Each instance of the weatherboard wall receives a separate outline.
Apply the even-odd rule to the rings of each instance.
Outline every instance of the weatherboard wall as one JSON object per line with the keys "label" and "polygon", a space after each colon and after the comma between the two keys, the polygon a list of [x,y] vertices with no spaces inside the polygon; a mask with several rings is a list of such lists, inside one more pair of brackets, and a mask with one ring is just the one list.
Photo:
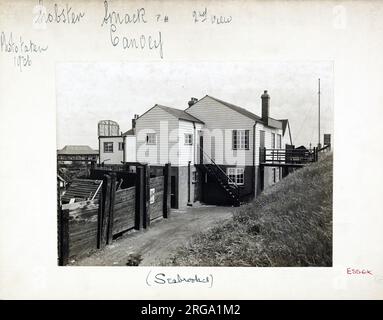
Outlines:
{"label": "weatherboard wall", "polygon": [[[178,139],[179,143],[178,152],[179,157],[178,164],[180,166],[187,166],[190,160],[191,165],[194,165],[196,161],[198,143],[197,142],[198,136],[197,132],[202,129],[203,126],[199,123],[194,123],[189,121],[179,120],[179,129],[178,134],[179,138]],[[185,144],[185,134],[192,134],[192,145]]]}
{"label": "weatherboard wall", "polygon": [[[268,149],[272,148],[272,133],[274,133],[276,137],[277,133],[278,134],[282,135],[282,129],[271,128],[263,125],[262,123],[257,123],[256,128],[256,135],[255,140],[256,140],[255,161],[255,165],[259,165],[260,145],[260,131],[265,131],[265,148],[269,148]],[[282,146],[280,147],[284,148],[283,142],[282,140]],[[275,141],[275,149],[277,145]]]}
{"label": "weatherboard wall", "polygon": [[124,148],[125,158],[125,162],[136,162],[136,136],[130,135],[124,137]]}
{"label": "weatherboard wall", "polygon": [[[190,107],[186,111],[199,119],[205,123],[203,131],[203,148],[209,157],[213,157],[216,163],[226,165],[253,166],[253,128],[255,121],[237,112],[208,96],[206,96]],[[282,130],[265,126],[261,123],[257,122],[256,127],[255,156],[256,154],[255,164],[259,164],[259,142],[260,135],[259,130],[263,130],[266,132],[265,137],[265,148],[271,148],[271,133],[282,134]],[[236,129],[249,130],[249,146],[248,150],[232,150],[232,130]],[[209,162],[207,157],[205,162]]]}
{"label": "weatherboard wall", "polygon": [[[178,119],[172,115],[158,107],[155,106],[136,120],[136,143],[137,161],[147,163],[150,165],[164,165],[170,162],[173,166],[178,165]],[[147,144],[146,137],[148,133],[156,133],[157,140],[155,144]],[[166,134],[160,135],[161,129]]]}

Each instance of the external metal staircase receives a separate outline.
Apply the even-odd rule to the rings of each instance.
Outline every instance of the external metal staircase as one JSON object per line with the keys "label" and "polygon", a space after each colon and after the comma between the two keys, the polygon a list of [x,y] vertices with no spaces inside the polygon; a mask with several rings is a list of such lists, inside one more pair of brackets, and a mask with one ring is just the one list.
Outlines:
{"label": "external metal staircase", "polygon": [[228,197],[232,200],[233,205],[238,206],[240,205],[240,189],[236,183],[224,172],[220,166],[216,164],[214,160],[210,157],[201,149],[204,158],[207,158],[209,163],[205,163],[204,160],[200,165],[203,169],[208,175],[210,177],[214,178],[218,183],[224,191]]}

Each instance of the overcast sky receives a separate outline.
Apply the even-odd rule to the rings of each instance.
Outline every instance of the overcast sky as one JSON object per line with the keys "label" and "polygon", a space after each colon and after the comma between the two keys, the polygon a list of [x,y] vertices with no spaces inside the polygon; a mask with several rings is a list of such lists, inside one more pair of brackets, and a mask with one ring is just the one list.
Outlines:
{"label": "overcast sky", "polygon": [[117,63],[62,63],[57,65],[56,83],[57,103],[57,147],[61,148],[68,144],[88,145],[98,149],[97,126],[98,120],[113,120],[118,122],[122,131],[126,131],[131,128],[131,120],[134,114],[140,115],[157,103],[185,110],[190,97],[201,98],[207,94],[245,108],[261,116],[261,94],[267,89],[270,95],[270,117],[289,120],[295,146],[314,144],[318,143],[318,78],[321,78],[321,138],[323,144],[323,133],[333,133],[333,93],[334,83],[332,62],[214,62],[166,62]]}

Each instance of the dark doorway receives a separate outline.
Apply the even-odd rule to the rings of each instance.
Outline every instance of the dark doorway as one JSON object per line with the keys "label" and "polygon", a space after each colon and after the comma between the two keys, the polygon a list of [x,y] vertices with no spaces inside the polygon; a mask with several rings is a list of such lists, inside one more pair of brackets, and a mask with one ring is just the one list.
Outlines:
{"label": "dark doorway", "polygon": [[203,136],[200,132],[199,143],[199,154],[200,164],[203,164]]}
{"label": "dark doorway", "polygon": [[260,190],[263,191],[264,189],[264,167],[263,165],[259,167],[259,172]]}
{"label": "dark doorway", "polygon": [[171,208],[176,208],[176,176],[171,176]]}

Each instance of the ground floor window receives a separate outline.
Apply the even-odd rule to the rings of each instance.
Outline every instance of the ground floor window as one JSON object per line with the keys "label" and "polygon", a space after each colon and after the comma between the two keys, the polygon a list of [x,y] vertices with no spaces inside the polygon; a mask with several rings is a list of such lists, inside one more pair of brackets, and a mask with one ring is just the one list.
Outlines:
{"label": "ground floor window", "polygon": [[197,171],[193,171],[195,172],[192,172],[192,183],[197,183],[198,182],[197,179],[198,179],[197,176]]}
{"label": "ground floor window", "polygon": [[124,143],[123,142],[119,142],[118,147],[119,151],[125,150],[124,149]]}
{"label": "ground floor window", "polygon": [[113,151],[113,142],[104,142],[104,153],[112,153]]}
{"label": "ground floor window", "polygon": [[185,139],[184,144],[187,145],[192,145],[193,143],[193,135],[191,134],[185,134],[184,137]]}
{"label": "ground floor window", "polygon": [[243,185],[244,183],[244,168],[241,168],[234,167],[230,168],[227,168],[228,183],[231,184],[235,183],[238,185]]}

